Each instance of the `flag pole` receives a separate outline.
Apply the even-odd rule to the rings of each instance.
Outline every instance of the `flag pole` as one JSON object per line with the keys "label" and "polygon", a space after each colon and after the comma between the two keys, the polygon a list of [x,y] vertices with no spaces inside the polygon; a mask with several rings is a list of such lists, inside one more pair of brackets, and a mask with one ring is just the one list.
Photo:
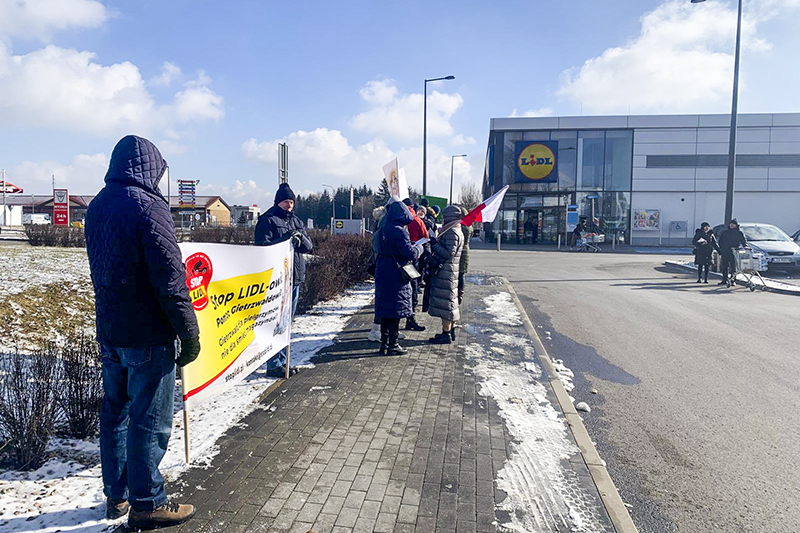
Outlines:
{"label": "flag pole", "polygon": [[190,441],[189,426],[188,407],[185,400],[186,390],[185,391],[186,383],[183,366],[180,370],[181,373],[181,377],[183,409],[184,435],[185,455],[185,459],[187,466],[190,462]]}

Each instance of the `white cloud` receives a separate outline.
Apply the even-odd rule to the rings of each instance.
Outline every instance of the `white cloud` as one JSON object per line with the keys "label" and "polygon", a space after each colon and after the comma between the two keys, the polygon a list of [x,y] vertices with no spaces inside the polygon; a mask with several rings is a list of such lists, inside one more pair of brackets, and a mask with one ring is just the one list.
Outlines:
{"label": "white cloud", "polygon": [[[401,94],[394,84],[393,80],[369,81],[360,92],[363,100],[371,105],[370,109],[354,117],[349,124],[352,128],[389,139],[412,140],[422,139],[423,133],[423,93]],[[463,99],[458,93],[448,94],[434,90],[428,94],[427,115],[427,136],[448,136],[454,133],[450,120],[463,103]]]}
{"label": "white cloud", "polygon": [[513,110],[510,116],[513,117],[541,117],[548,116],[552,115],[553,111],[552,107],[541,107],[543,108],[529,110],[524,112],[521,115],[516,108]]}
{"label": "white cloud", "polygon": [[220,196],[230,205],[251,205],[255,204],[260,206],[263,212],[272,205],[273,192],[262,188],[253,180],[244,181],[236,180],[231,185],[209,184],[198,183],[197,190],[197,194],[212,196],[216,195]]}
{"label": "white cloud", "polygon": [[12,168],[8,172],[9,180],[22,187],[26,193],[46,194],[51,191],[52,178],[55,177],[56,186],[69,188],[72,194],[85,195],[94,195],[104,186],[104,179],[109,163],[108,157],[104,152],[93,155],[80,154],[74,157],[71,163],[66,164],[54,161],[34,162],[26,161]]}
{"label": "white cloud", "polygon": [[[736,10],[727,3],[713,0],[694,5],[684,0],[670,0],[642,17],[640,35],[623,46],[610,48],[597,57],[586,61],[582,67],[564,73],[558,94],[583,105],[589,111],[602,113],[625,112],[631,109],[635,112],[724,112],[729,105],[733,67],[732,49],[735,36]],[[743,45],[749,52],[762,52],[770,48],[770,44],[756,35],[758,24],[782,11],[800,6],[800,0],[766,0],[745,13],[743,20]]]}
{"label": "white cloud", "polygon": [[0,0],[0,36],[11,38],[17,37],[41,39],[48,39],[54,31],[69,29],[97,28],[109,18],[109,12],[101,2],[94,0]]}
{"label": "white cloud", "polygon": [[[297,189],[322,190],[322,182],[335,185],[365,183],[375,189],[383,178],[382,166],[396,156],[405,170],[410,185],[418,191],[422,191],[422,152],[421,139],[422,95],[402,95],[391,80],[369,82],[360,92],[364,102],[372,107],[355,117],[349,123],[354,129],[377,134],[372,141],[359,145],[351,143],[343,132],[335,129],[319,128],[312,131],[297,131],[283,138],[260,142],[253,137],[242,145],[242,150],[246,158],[272,165],[277,163],[277,143],[282,142],[289,144],[289,166],[290,180]],[[464,101],[460,95],[450,95],[434,92],[436,105],[429,100],[429,134],[433,130],[440,136],[435,143],[428,140],[427,161],[428,193],[446,196],[449,187],[451,156],[454,152],[466,152],[463,147],[477,144],[474,138],[454,132],[449,120]],[[454,189],[459,189],[461,180],[480,180],[484,156],[482,152],[475,157],[481,168],[471,164],[469,159],[458,159],[454,165]]]}
{"label": "white cloud", "polygon": [[11,55],[10,50],[0,42],[0,93],[4,95],[0,102],[0,123],[18,126],[49,127],[72,131],[84,131],[99,135],[121,134],[135,132],[147,135],[159,130],[164,134],[178,124],[210,119],[219,121],[224,115],[224,99],[207,86],[210,81],[205,73],[199,73],[198,79],[188,82],[183,90],[177,93],[171,103],[158,105],[146,88],[146,84],[138,68],[128,61],[107,66],[97,63],[95,54],[87,51],[80,52],[51,45],[24,55]]}
{"label": "white cloud", "polygon": [[163,156],[170,155],[177,155],[184,154],[188,150],[188,146],[184,145],[172,140],[166,139],[157,143],[156,145]]}
{"label": "white cloud", "polygon": [[451,145],[456,146],[475,145],[476,141],[473,137],[469,136],[465,136],[461,134],[458,134],[451,138]]}
{"label": "white cloud", "polygon": [[180,67],[170,62],[165,62],[162,66],[162,70],[160,75],[150,80],[149,85],[158,87],[169,86],[182,75]]}
{"label": "white cloud", "polygon": [[341,131],[318,128],[309,132],[300,130],[281,139],[259,142],[253,138],[244,143],[242,149],[247,158],[269,163],[277,163],[277,143],[282,142],[289,144],[289,165],[290,179],[295,175],[311,177],[316,181],[312,185],[319,186],[327,178],[331,178],[338,183],[365,183],[377,185],[383,177],[381,167],[395,155],[381,139],[356,146],[351,145]]}

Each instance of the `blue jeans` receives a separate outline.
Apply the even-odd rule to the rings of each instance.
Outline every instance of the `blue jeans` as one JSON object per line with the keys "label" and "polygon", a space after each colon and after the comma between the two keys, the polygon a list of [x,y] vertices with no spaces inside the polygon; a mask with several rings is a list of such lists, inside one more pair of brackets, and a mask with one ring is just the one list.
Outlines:
{"label": "blue jeans", "polygon": [[175,345],[169,344],[165,346],[126,348],[101,345],[104,395],[100,418],[100,446],[104,493],[107,498],[128,500],[136,511],[151,511],[167,502],[163,479],[158,467],[166,451],[172,428],[173,410],[173,397],[175,386]]}
{"label": "blue jeans", "polygon": [[[274,370],[286,364],[286,350],[284,348],[267,361],[267,370]],[[293,285],[292,300],[292,319],[294,318],[300,289],[300,285]]]}

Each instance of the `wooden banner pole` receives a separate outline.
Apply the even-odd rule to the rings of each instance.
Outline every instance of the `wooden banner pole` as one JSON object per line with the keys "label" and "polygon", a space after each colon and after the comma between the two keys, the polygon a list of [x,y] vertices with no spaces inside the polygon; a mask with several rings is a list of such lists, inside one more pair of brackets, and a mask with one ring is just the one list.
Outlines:
{"label": "wooden banner pole", "polygon": [[[183,401],[183,411],[184,433],[185,455],[185,459],[187,466],[190,462],[190,442],[189,425],[188,408],[185,399]],[[185,398],[185,384],[186,384],[183,367],[181,369],[181,381],[183,393],[181,398]]]}

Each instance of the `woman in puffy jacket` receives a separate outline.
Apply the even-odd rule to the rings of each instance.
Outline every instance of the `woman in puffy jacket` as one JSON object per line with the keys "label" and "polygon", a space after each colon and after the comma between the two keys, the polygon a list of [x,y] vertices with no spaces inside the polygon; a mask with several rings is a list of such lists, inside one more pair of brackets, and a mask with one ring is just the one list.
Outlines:
{"label": "woman in puffy jacket", "polygon": [[432,248],[433,261],[438,264],[431,279],[430,300],[428,309],[429,315],[441,318],[442,324],[442,332],[431,338],[429,342],[435,344],[450,344],[455,338],[455,322],[460,319],[458,296],[458,286],[460,259],[464,243],[464,235],[460,225],[461,215],[460,207],[451,205],[443,210],[443,225],[438,233],[436,242]]}

